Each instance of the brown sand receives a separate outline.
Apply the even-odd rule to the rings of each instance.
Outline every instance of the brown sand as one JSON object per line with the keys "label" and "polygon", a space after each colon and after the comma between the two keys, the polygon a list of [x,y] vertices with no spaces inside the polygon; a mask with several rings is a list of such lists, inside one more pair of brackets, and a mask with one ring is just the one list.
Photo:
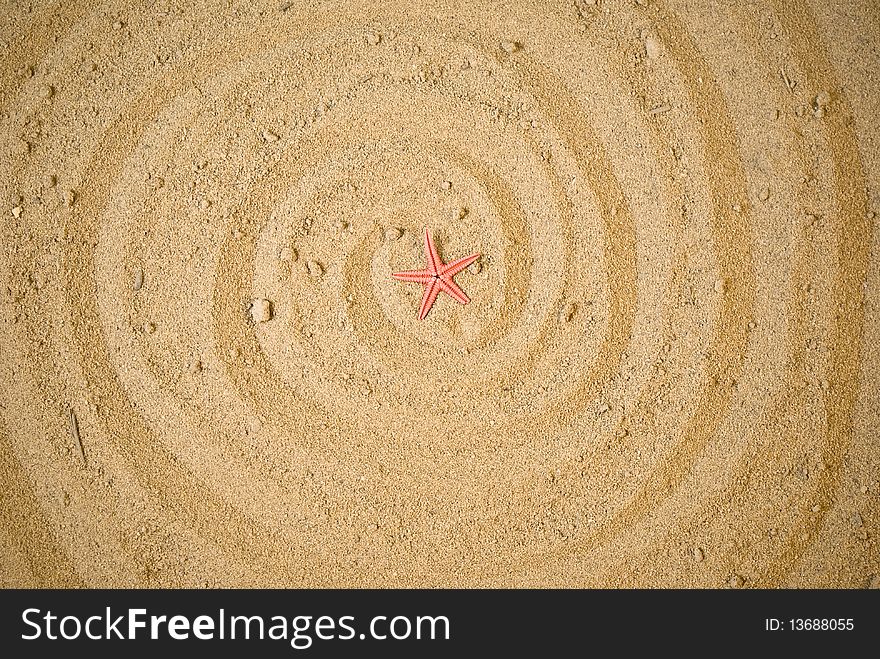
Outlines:
{"label": "brown sand", "polygon": [[[876,2],[565,0],[545,2],[158,2],[6,2],[0,20],[0,100],[2,215],[0,351],[0,572],[3,586],[515,586],[861,587],[879,584],[880,522],[880,228],[880,14]],[[422,268],[421,230],[431,226],[444,259],[482,251],[481,265],[456,277],[473,302],[462,307],[444,295],[423,323],[416,318],[421,289],[390,279],[392,270]]]}

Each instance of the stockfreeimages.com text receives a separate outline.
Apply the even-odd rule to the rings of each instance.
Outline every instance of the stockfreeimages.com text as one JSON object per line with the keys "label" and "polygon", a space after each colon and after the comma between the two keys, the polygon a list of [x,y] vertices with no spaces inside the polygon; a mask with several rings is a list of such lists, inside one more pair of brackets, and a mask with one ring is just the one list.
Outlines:
{"label": "stockfreeimages.com text", "polygon": [[175,640],[186,640],[192,637],[199,640],[252,639],[288,640],[294,649],[308,649],[315,639],[328,640],[374,639],[379,640],[450,640],[450,624],[447,616],[374,616],[363,630],[358,633],[354,615],[341,617],[300,615],[290,618],[279,615],[268,617],[261,616],[229,615],[221,608],[216,615],[199,615],[192,619],[183,615],[148,615],[147,609],[137,608],[127,609],[123,615],[114,615],[107,606],[103,614],[84,617],[73,615],[59,616],[49,611],[33,608],[26,609],[21,613],[25,629],[21,636],[22,640],[72,640],[84,637],[93,640],[113,639],[128,640],[169,638]]}

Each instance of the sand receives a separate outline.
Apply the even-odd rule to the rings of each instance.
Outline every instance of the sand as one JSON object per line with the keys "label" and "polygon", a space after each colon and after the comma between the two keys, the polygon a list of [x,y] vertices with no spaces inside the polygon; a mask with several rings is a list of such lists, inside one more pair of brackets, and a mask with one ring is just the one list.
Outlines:
{"label": "sand", "polygon": [[[6,2],[0,22],[0,491],[1,586],[172,587],[286,586],[867,587],[880,584],[880,227],[880,13],[875,2],[698,2],[643,0],[468,2]],[[471,304],[441,296],[424,322],[417,319],[421,287],[391,279],[391,272],[423,268],[423,228],[429,227],[445,260],[480,251],[481,261],[455,277]]]}

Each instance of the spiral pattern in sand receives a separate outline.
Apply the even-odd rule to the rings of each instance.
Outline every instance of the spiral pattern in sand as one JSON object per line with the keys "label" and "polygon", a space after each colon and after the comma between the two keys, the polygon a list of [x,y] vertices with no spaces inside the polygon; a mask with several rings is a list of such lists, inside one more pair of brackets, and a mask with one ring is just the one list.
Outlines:
{"label": "spiral pattern in sand", "polygon": [[[13,13],[4,19],[2,208],[2,406],[0,552],[6,585],[171,586],[876,586],[880,377],[877,250],[878,102],[864,93],[878,86],[876,9],[854,5],[844,11],[797,2],[718,5],[649,1],[454,3],[431,7],[402,1],[319,6],[309,2],[68,5]],[[421,289],[390,279],[391,271],[422,268],[422,230],[428,226],[445,260],[480,251],[482,260],[456,277],[473,302],[464,307],[442,296],[424,322],[416,318]]]}

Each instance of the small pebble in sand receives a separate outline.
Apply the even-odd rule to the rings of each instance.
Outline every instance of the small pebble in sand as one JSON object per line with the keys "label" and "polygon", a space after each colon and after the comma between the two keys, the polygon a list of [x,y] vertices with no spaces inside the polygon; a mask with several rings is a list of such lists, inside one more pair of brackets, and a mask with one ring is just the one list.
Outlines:
{"label": "small pebble in sand", "polygon": [[704,559],[704,553],[702,549],[698,547],[694,547],[692,550],[693,557],[696,562],[702,562]]}
{"label": "small pebble in sand", "polygon": [[324,272],[324,267],[318,262],[314,260],[309,260],[306,264],[306,269],[309,275],[314,278],[318,278],[322,276]]}
{"label": "small pebble in sand", "polygon": [[264,140],[271,143],[279,141],[279,137],[274,131],[265,128],[262,132],[262,136]]}
{"label": "small pebble in sand", "polygon": [[188,370],[190,374],[196,374],[200,373],[203,369],[203,365],[201,361],[196,359],[189,363]]}
{"label": "small pebble in sand", "polygon": [[814,103],[817,108],[820,108],[826,106],[831,102],[831,98],[830,94],[826,91],[821,91],[815,96]]}
{"label": "small pebble in sand", "polygon": [[821,511],[821,506],[819,505],[814,505],[811,509],[811,510],[813,513],[817,513]]}
{"label": "small pebble in sand", "polygon": [[452,185],[451,181],[445,180],[443,181],[442,181],[440,185],[441,189],[445,190],[447,191],[451,189]]}
{"label": "small pebble in sand", "polygon": [[118,20],[113,22],[112,27],[115,30],[119,30],[123,28],[125,24],[121,21]]}
{"label": "small pebble in sand", "polygon": [[262,323],[271,320],[273,316],[272,308],[272,304],[269,300],[261,298],[256,298],[251,302],[250,309],[250,314],[254,323]]}
{"label": "small pebble in sand", "polygon": [[739,575],[733,574],[729,580],[729,586],[732,588],[739,588],[743,586],[744,582],[743,578]]}
{"label": "small pebble in sand", "polygon": [[402,236],[402,232],[399,228],[395,227],[390,227],[385,230],[384,234],[386,241],[391,242],[399,240]]}
{"label": "small pebble in sand", "polygon": [[156,330],[156,325],[152,322],[145,322],[142,328],[144,333],[149,334],[153,334]]}
{"label": "small pebble in sand", "polygon": [[229,348],[228,353],[229,357],[234,360],[238,359],[241,353],[240,352],[239,348],[238,348],[234,346]]}
{"label": "small pebble in sand", "polygon": [[74,205],[77,199],[77,196],[74,190],[68,190],[63,193],[63,201],[66,207],[70,208]]}
{"label": "small pebble in sand", "polygon": [[503,41],[500,45],[501,49],[506,53],[511,54],[516,52],[520,50],[521,46],[518,42],[514,41]]}
{"label": "small pebble in sand", "polygon": [[40,96],[45,99],[51,98],[54,94],[54,88],[50,85],[42,85],[39,90]]}
{"label": "small pebble in sand", "polygon": [[769,188],[767,187],[763,187],[759,192],[759,199],[762,201],[766,201],[769,199],[770,193]]}
{"label": "small pebble in sand", "polygon": [[11,212],[14,218],[18,219],[21,215],[23,210],[21,206],[16,206],[11,209]]}
{"label": "small pebble in sand", "polygon": [[823,379],[820,383],[820,387],[821,387],[823,391],[828,391],[830,388],[830,383],[827,379]]}
{"label": "small pebble in sand", "polygon": [[724,293],[727,287],[725,279],[721,278],[716,280],[714,284],[714,290],[718,293]]}
{"label": "small pebble in sand", "polygon": [[203,198],[199,200],[198,205],[200,209],[205,210],[209,208],[210,208],[212,202],[207,199]]}
{"label": "small pebble in sand", "polygon": [[378,45],[381,41],[381,36],[379,33],[371,31],[366,34],[366,39],[368,43],[373,46]]}
{"label": "small pebble in sand", "polygon": [[560,312],[560,319],[564,322],[570,322],[574,317],[576,313],[577,309],[576,303],[572,302],[567,302],[562,308]]}
{"label": "small pebble in sand", "polygon": [[144,272],[142,268],[136,267],[134,274],[134,278],[133,289],[135,292],[139,291],[143,287],[144,281]]}
{"label": "small pebble in sand", "polygon": [[659,42],[654,36],[647,36],[644,41],[645,54],[650,59],[657,59],[661,53],[661,47]]}
{"label": "small pebble in sand", "polygon": [[462,219],[469,213],[468,209],[464,207],[460,207],[457,212],[458,219]]}
{"label": "small pebble in sand", "polygon": [[468,267],[468,271],[472,274],[479,274],[482,269],[482,263],[478,260],[473,263]]}
{"label": "small pebble in sand", "polygon": [[42,180],[43,187],[48,188],[54,188],[57,183],[57,177],[53,174],[45,174]]}
{"label": "small pebble in sand", "polygon": [[749,321],[747,324],[748,329],[750,330],[754,330],[757,326],[755,322],[753,321]]}
{"label": "small pebble in sand", "polygon": [[279,252],[279,257],[281,261],[286,262],[295,262],[298,258],[298,254],[295,248],[287,247],[283,247]]}

